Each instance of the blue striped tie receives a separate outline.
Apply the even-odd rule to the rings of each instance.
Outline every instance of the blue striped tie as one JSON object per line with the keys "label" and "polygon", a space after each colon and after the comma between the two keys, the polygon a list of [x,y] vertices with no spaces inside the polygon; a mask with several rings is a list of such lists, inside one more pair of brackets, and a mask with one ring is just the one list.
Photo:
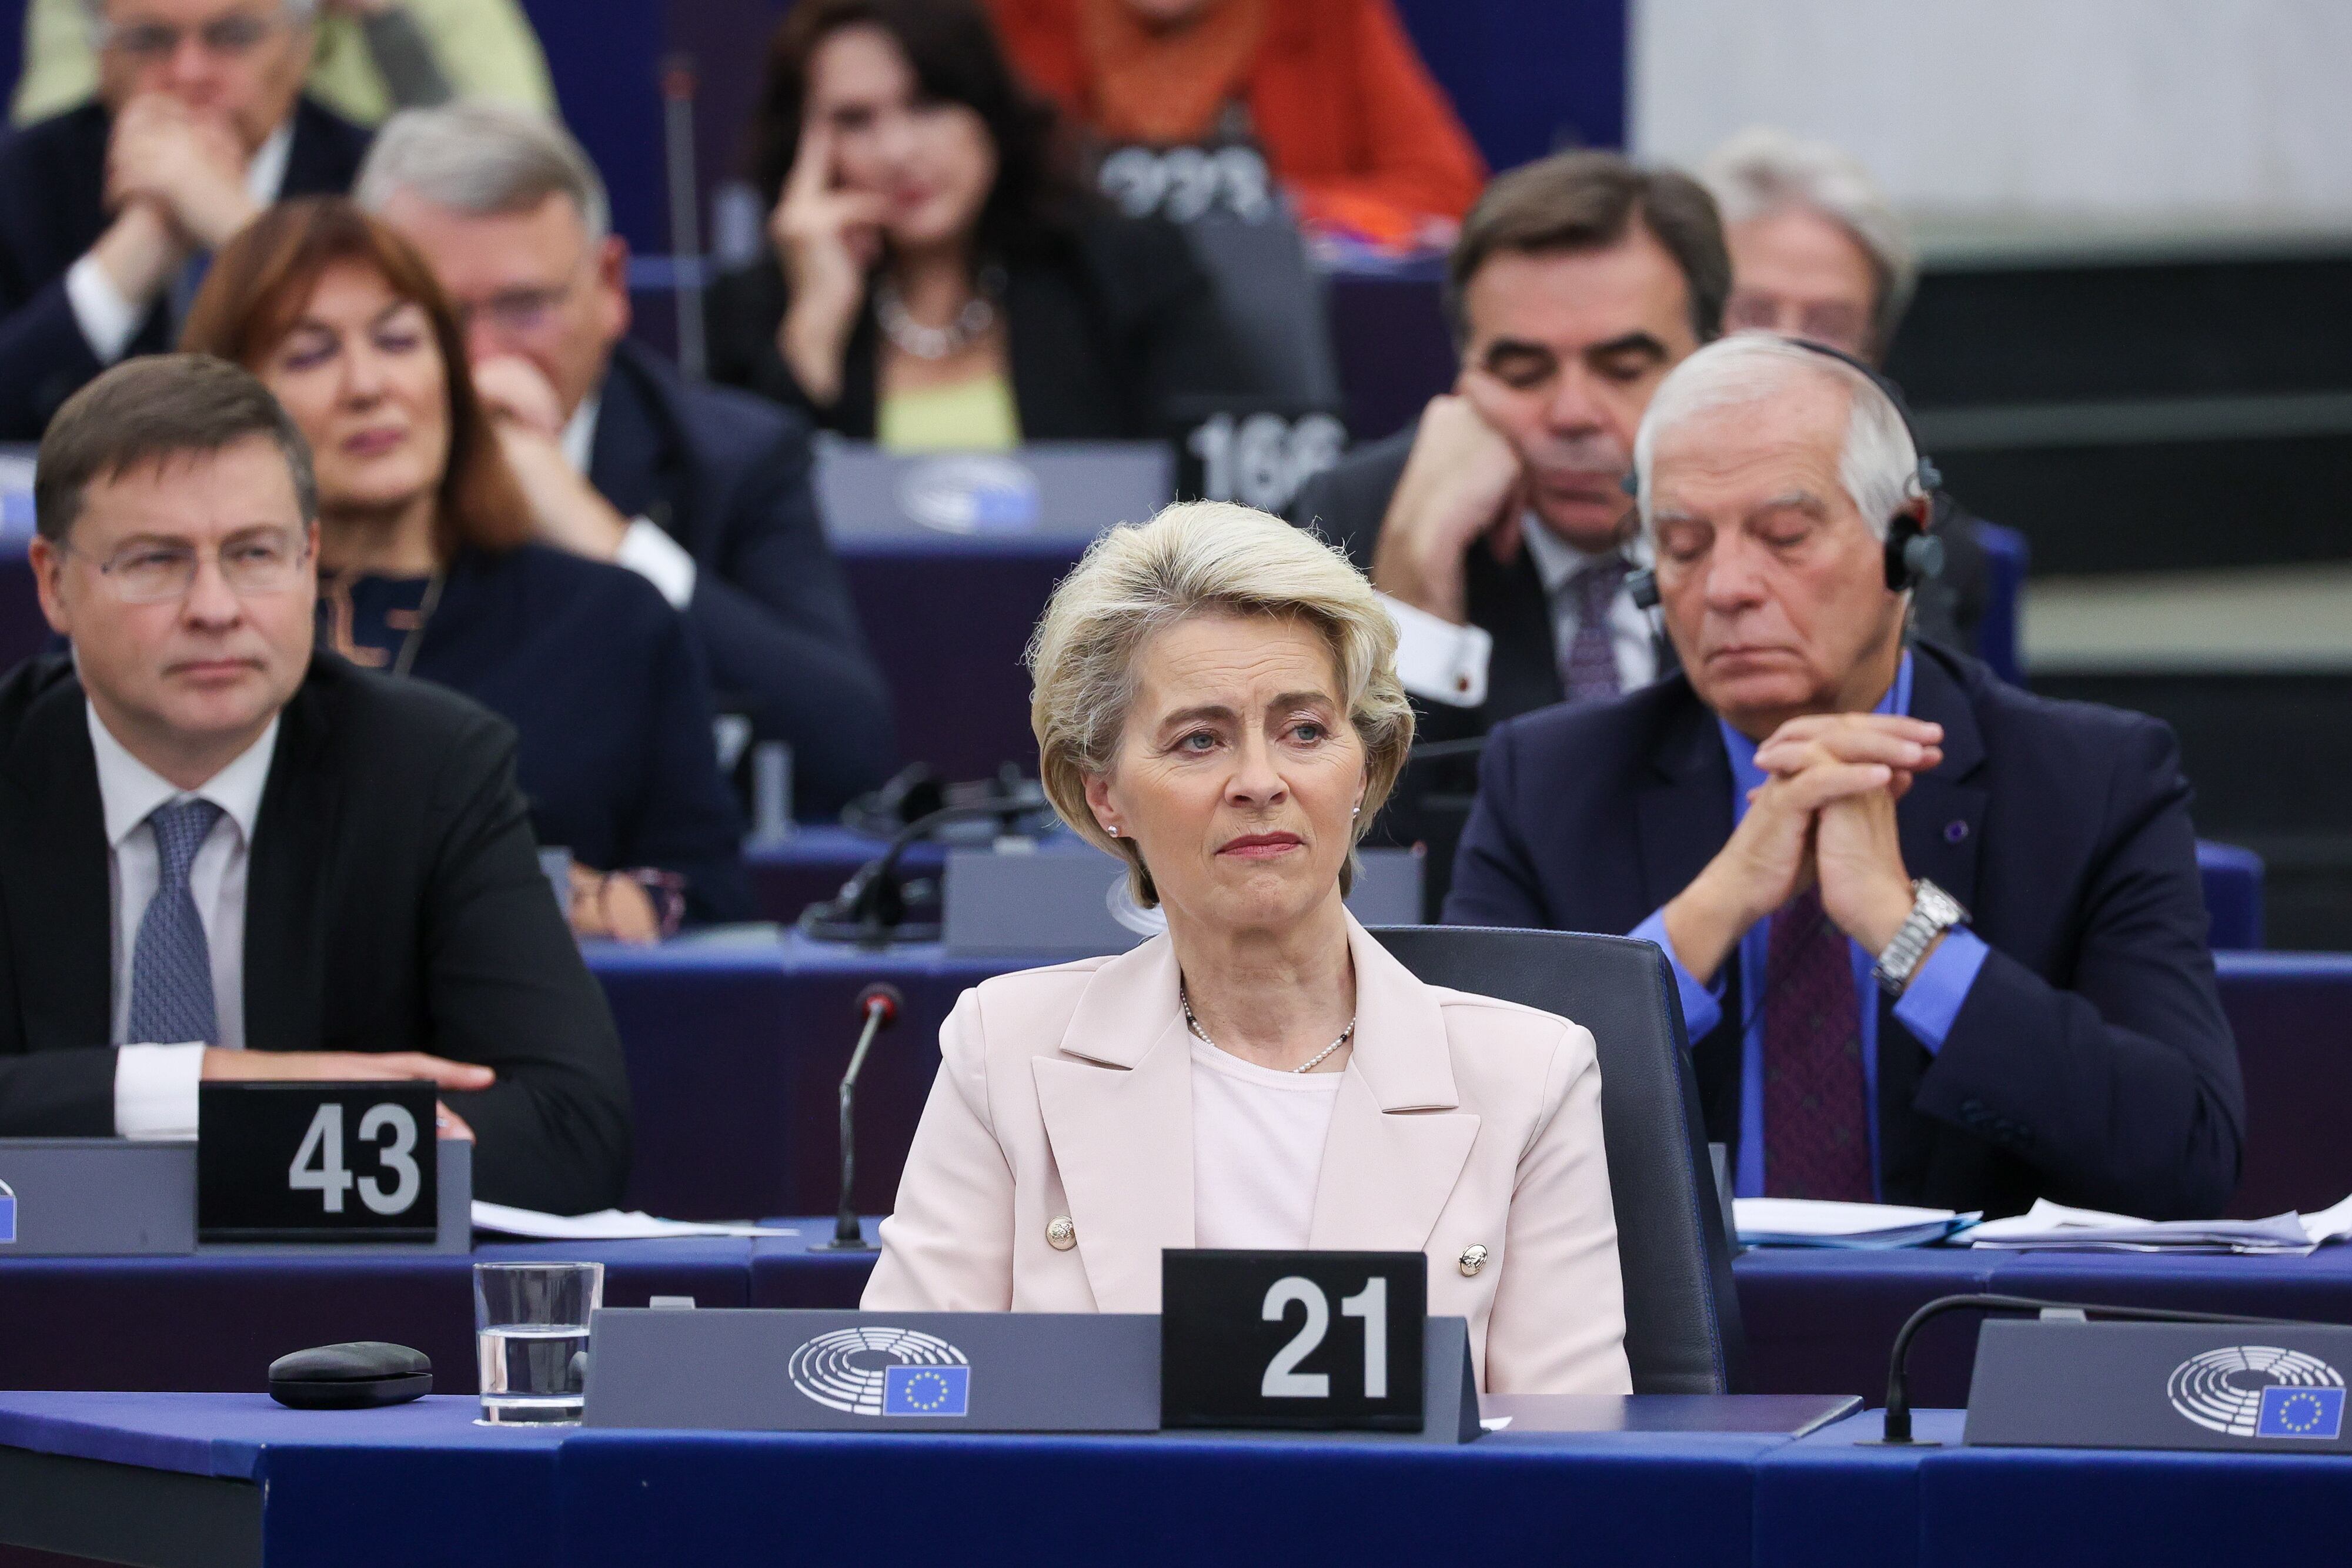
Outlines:
{"label": "blue striped tie", "polygon": [[133,952],[128,1040],[135,1043],[216,1042],[218,1032],[208,944],[190,887],[190,871],[199,849],[223,810],[209,800],[189,798],[158,808],[149,818],[158,849],[160,883],[141,920]]}

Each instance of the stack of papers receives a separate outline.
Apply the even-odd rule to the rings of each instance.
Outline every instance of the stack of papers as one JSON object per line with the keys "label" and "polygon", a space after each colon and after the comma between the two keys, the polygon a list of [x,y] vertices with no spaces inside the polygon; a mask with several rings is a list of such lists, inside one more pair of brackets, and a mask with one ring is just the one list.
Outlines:
{"label": "stack of papers", "polygon": [[656,1218],[640,1211],[624,1212],[613,1209],[574,1217],[561,1217],[477,1200],[471,1204],[471,1219],[474,1229],[522,1238],[563,1240],[595,1240],[694,1237],[798,1236],[795,1229],[740,1224],[705,1224]]}
{"label": "stack of papers", "polygon": [[1889,1249],[1931,1245],[1975,1223],[1979,1215],[1936,1208],[1768,1197],[1735,1198],[1734,1223],[1740,1241],[1748,1246],[1866,1249]]}
{"label": "stack of papers", "polygon": [[2008,1249],[2306,1255],[2326,1242],[2352,1239],[2352,1197],[2311,1217],[2291,1212],[2260,1220],[2211,1220],[2150,1222],[2130,1217],[2070,1207],[2040,1199],[2026,1215],[1983,1223],[1971,1229],[1964,1239],[1977,1247]]}

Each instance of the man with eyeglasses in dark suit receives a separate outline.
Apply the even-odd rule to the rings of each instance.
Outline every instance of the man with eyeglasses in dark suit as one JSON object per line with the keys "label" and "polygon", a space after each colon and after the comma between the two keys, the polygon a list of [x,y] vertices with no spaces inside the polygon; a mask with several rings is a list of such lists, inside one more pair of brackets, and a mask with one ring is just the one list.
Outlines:
{"label": "man with eyeglasses in dark suit", "polygon": [[99,55],[100,90],[96,100],[26,128],[0,143],[0,440],[35,441],[60,403],[105,368],[129,356],[167,350],[211,253],[278,197],[347,191],[367,147],[367,133],[300,95],[312,56],[316,0],[83,0]]}
{"label": "man with eyeglasses in dark suit", "polygon": [[224,1079],[427,1079],[441,1092],[441,1134],[475,1139],[475,1192],[486,1199],[566,1214],[607,1207],[620,1197],[630,1153],[628,1093],[614,1026],[541,873],[514,768],[515,734],[489,712],[433,685],[381,678],[313,648],[317,492],[303,436],[257,379],[216,359],[159,355],[109,371],[59,411],[40,450],[31,559],[45,612],[72,653],[32,659],[0,681],[0,1136],[190,1136],[201,1083]]}

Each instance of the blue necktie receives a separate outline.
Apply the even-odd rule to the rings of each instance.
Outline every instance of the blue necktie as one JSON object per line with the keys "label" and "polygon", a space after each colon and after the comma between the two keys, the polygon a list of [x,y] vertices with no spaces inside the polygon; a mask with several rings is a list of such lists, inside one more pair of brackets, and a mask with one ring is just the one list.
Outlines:
{"label": "blue necktie", "polygon": [[190,871],[199,849],[223,810],[210,800],[189,798],[159,808],[148,818],[158,848],[159,884],[141,920],[133,951],[128,1040],[139,1043],[217,1042],[218,1030],[208,944],[190,887]]}

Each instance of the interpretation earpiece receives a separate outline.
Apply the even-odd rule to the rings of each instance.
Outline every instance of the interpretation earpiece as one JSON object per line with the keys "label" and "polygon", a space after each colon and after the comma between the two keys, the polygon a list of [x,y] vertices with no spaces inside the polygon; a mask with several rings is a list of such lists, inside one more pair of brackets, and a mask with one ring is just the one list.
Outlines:
{"label": "interpretation earpiece", "polygon": [[1885,547],[1885,580],[1889,591],[1901,593],[1917,586],[1922,581],[1940,576],[1946,563],[1945,541],[1927,533],[1919,518],[1907,511],[1890,518]]}

